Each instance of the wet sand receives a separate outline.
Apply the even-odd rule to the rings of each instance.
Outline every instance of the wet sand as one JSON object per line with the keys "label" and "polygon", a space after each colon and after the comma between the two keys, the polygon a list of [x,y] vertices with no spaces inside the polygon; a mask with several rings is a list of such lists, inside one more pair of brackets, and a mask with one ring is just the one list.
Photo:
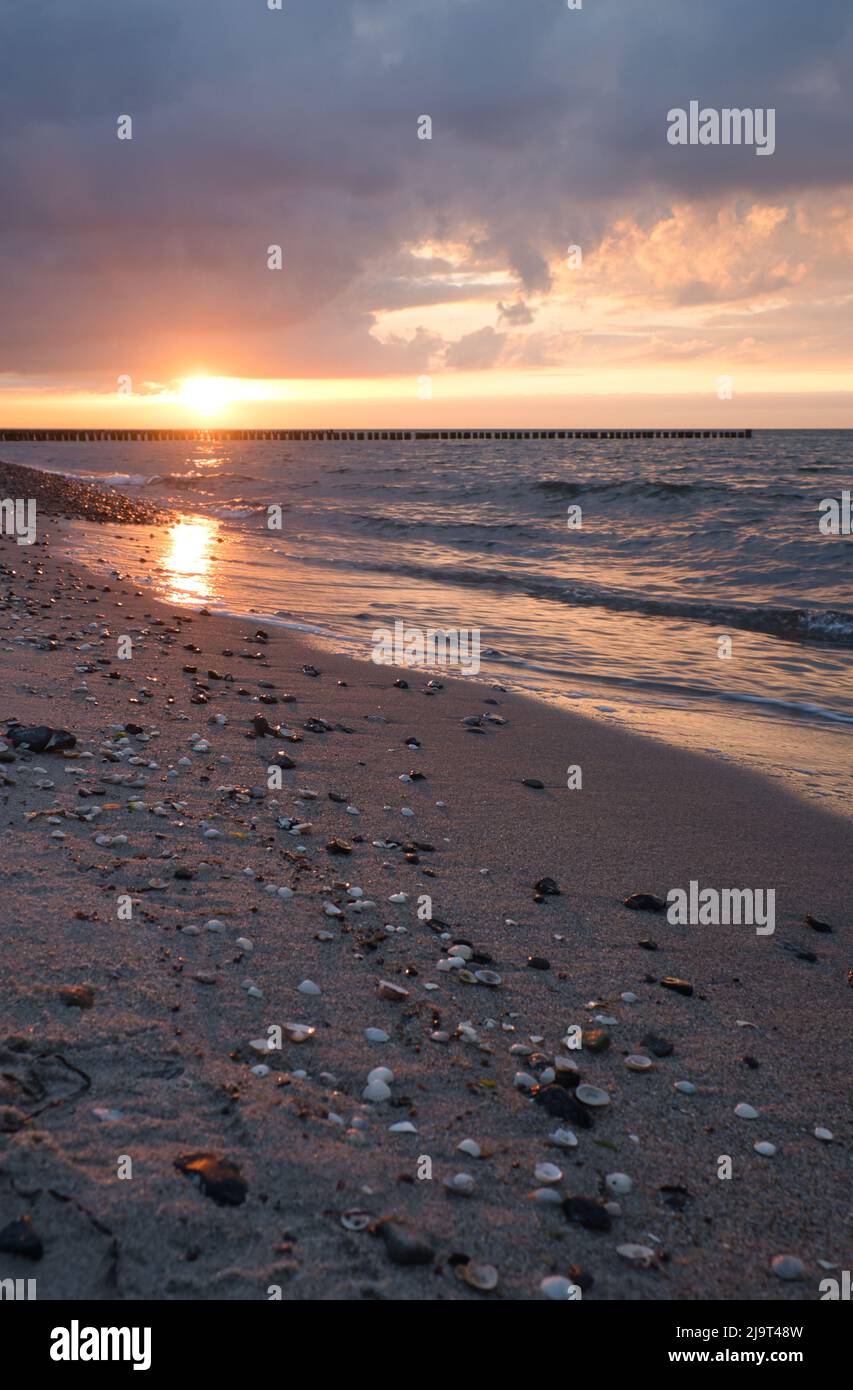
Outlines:
{"label": "wet sand", "polygon": [[[558,1275],[582,1284],[585,1299],[817,1299],[825,1264],[849,1268],[851,1248],[849,826],[744,772],[483,686],[449,680],[429,694],[426,676],[333,657],[278,628],[256,641],[256,624],[167,608],[117,578],[108,583],[53,559],[43,537],[30,548],[0,539],[0,719],[73,731],[73,751],[0,752],[2,927],[0,960],[0,1229],[28,1216],[44,1254],[0,1253],[0,1277],[37,1277],[39,1299],[266,1299],[277,1286],[285,1299],[542,1299],[541,1280]],[[627,894],[689,886],[776,888],[776,934],[759,937],[751,927],[684,927],[622,905]],[[572,1094],[578,1079],[559,1063],[557,1081],[579,1119],[554,1119],[516,1075],[546,1082],[555,1056],[567,1056],[610,1104],[584,1108]],[[180,1156],[201,1151],[237,1166],[239,1205],[221,1205],[175,1165]],[[422,1265],[399,1265],[376,1223],[394,1216],[433,1254]],[[317,1031],[264,1056],[248,1044],[294,1021]],[[498,1269],[497,1292],[479,1293],[459,1276],[465,1257]],[[474,951],[462,970],[499,973],[497,988],[440,967],[454,943]],[[624,1066],[651,1033],[673,1044],[645,1073]],[[562,1041],[573,1024],[608,1034],[608,1048],[570,1051]],[[363,1101],[369,1071],[391,1069],[388,1100]],[[769,1271],[780,1253],[802,1260],[803,1277],[786,1282]],[[256,716],[292,729],[299,739],[253,736]],[[271,791],[266,771],[279,751],[296,764]],[[630,1177],[633,1190],[613,1200],[604,1182],[614,1172]],[[476,1181],[468,1197],[443,1186],[457,1172]],[[643,1265],[618,1252],[633,1244],[655,1252]],[[359,911],[344,885],[358,886],[374,906]],[[407,991],[405,999],[380,998],[379,980]],[[562,1126],[578,1143],[565,1149],[548,1138]],[[365,1230],[346,1230],[342,1216],[363,1211]],[[542,878],[555,879],[560,895],[533,894]],[[582,767],[582,789],[567,788],[568,766]],[[132,637],[132,660],[117,658],[119,636]],[[690,996],[662,986],[668,976],[690,983]],[[830,934],[806,926],[805,913],[833,924]],[[543,1163],[562,1170],[554,1185],[535,1170]],[[132,920],[120,920],[120,895],[132,898]],[[457,1150],[466,1138],[481,1146],[479,1159]],[[743,1102],[760,1112],[752,1121],[734,1115]],[[368,1042],[367,1028],[387,1031],[389,1042]],[[773,1158],[753,1151],[760,1140],[777,1146]],[[721,1156],[731,1157],[732,1178],[719,1178]],[[278,818],[311,826],[291,834]],[[434,920],[417,915],[428,894]]]}

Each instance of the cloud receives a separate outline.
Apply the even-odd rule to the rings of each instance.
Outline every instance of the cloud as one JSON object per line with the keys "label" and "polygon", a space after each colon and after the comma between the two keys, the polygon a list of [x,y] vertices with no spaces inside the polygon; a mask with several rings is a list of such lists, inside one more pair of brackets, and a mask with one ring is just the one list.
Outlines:
{"label": "cloud", "polygon": [[[547,358],[565,342],[592,342],[599,326],[584,334],[582,294],[685,312],[798,294],[804,335],[812,318],[808,287],[833,288],[808,239],[817,236],[835,265],[836,247],[851,246],[848,188],[853,122],[848,86],[853,40],[850,0],[749,0],[686,7],[682,0],[615,0],[573,12],[542,0],[347,0],[288,0],[281,12],[226,0],[65,0],[62,5],[33,0],[0,10],[0,178],[4,207],[0,235],[1,373],[83,373],[107,386],[119,373],[163,381],[198,368],[249,375],[304,376],[418,372],[439,353],[448,370]],[[666,144],[666,111],[696,98],[704,103],[777,107],[777,151],[758,161],[750,150],[674,148]],[[375,336],[376,315],[396,308],[495,302],[493,276],[504,277],[498,319],[513,335],[482,327],[457,335],[425,321],[408,333]],[[560,267],[569,243],[581,244],[594,278],[567,282]],[[428,242],[465,247],[465,261],[414,256],[411,249]],[[417,117],[427,112],[433,119],[433,140],[417,140]],[[133,116],[133,141],[116,140],[116,118]],[[283,246],[283,271],[265,268],[269,244]],[[536,296],[539,335],[526,335],[529,295]],[[816,230],[818,205],[831,220]],[[734,342],[745,333],[718,323]]]}

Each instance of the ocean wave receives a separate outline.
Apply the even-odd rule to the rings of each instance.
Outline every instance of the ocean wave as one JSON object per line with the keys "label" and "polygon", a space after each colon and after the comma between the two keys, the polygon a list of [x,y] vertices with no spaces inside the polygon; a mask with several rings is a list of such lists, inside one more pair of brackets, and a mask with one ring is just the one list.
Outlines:
{"label": "ocean wave", "polygon": [[590,584],[566,583],[527,573],[508,572],[473,566],[456,568],[401,562],[394,564],[366,560],[356,564],[354,568],[447,584],[515,591],[531,597],[578,607],[597,607],[645,616],[681,619],[719,627],[758,632],[785,639],[829,644],[853,649],[853,614],[842,610],[770,605],[753,605],[685,599],[676,596],[654,597],[630,590],[605,588]]}

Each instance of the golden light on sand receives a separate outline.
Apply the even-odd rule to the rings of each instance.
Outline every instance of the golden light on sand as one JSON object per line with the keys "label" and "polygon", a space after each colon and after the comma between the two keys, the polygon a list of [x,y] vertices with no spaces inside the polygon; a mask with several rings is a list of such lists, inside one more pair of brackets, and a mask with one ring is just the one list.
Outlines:
{"label": "golden light on sand", "polygon": [[166,534],[167,548],[161,560],[161,569],[168,584],[167,599],[172,602],[185,603],[208,600],[212,597],[211,578],[211,548],[216,538],[218,527],[216,521],[198,516],[184,519],[175,523]]}
{"label": "golden light on sand", "polygon": [[177,395],[178,402],[198,415],[211,416],[221,412],[234,398],[231,385],[227,378],[199,375],[183,380]]}

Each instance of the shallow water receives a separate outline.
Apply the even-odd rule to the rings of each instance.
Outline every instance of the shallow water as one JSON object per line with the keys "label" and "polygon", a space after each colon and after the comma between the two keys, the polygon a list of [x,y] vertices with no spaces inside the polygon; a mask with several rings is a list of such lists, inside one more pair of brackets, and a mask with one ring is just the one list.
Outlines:
{"label": "shallow water", "polygon": [[[88,564],[109,564],[176,601],[256,613],[304,628],[354,655],[371,655],[373,631],[402,619],[407,627],[480,629],[482,679],[513,686],[684,745],[737,759],[850,813],[850,727],[853,722],[853,540],[821,534],[820,501],[840,497],[853,481],[853,436],[844,431],[760,432],[750,440],[515,441],[440,443],[106,443],[3,446],[5,459],[112,484],[183,513],[183,520],[158,537],[143,528],[107,529],[76,523],[69,529],[75,554]],[[282,507],[282,530],[267,528],[269,504]],[[580,527],[571,527],[569,508],[581,508]]]}

